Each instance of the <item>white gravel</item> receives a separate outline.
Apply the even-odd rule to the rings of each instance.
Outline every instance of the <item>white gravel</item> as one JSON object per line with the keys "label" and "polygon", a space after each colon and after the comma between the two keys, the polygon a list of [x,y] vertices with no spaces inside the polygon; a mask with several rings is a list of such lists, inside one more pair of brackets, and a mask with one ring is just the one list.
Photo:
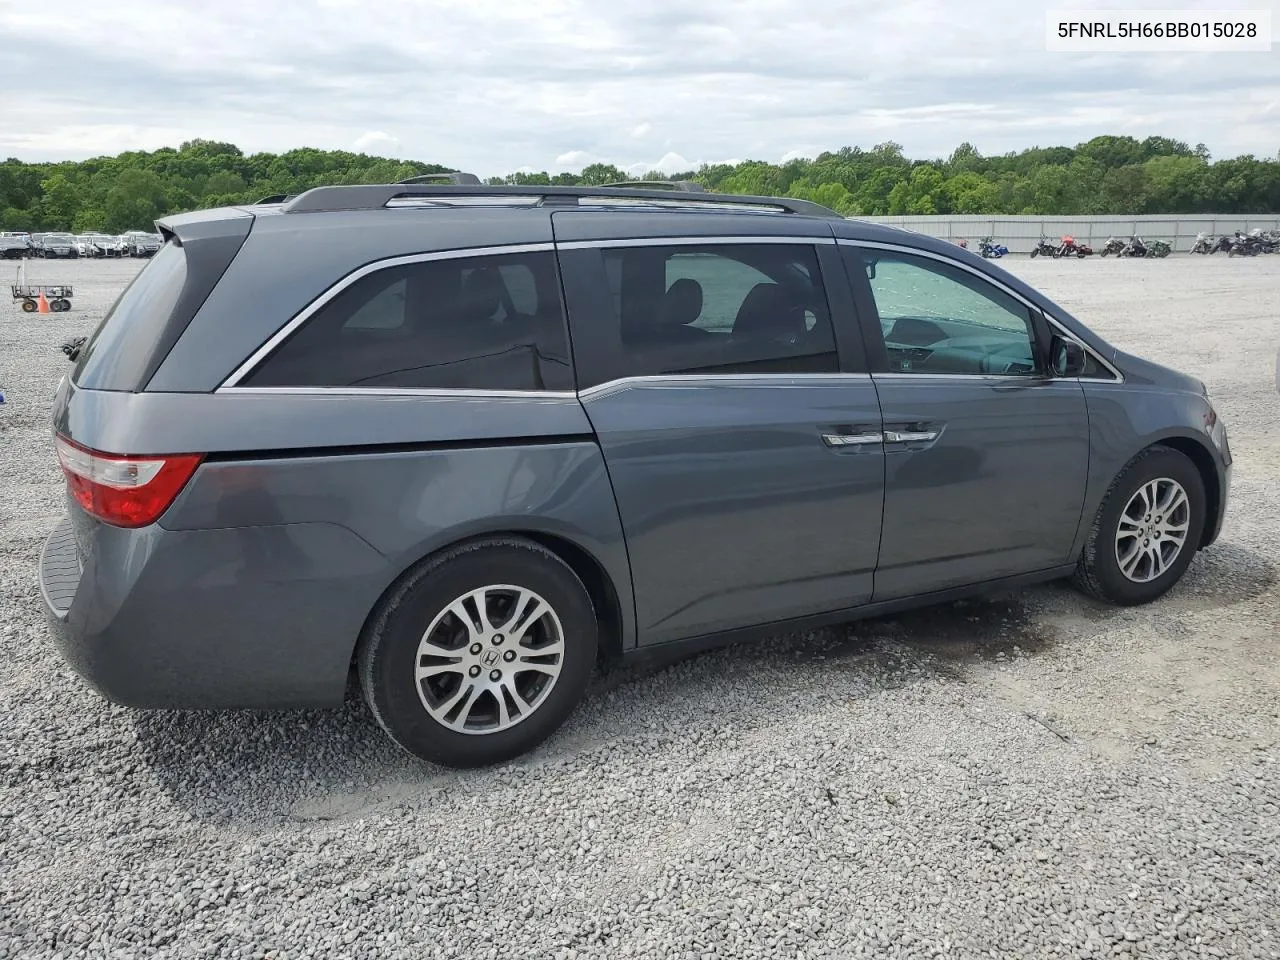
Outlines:
{"label": "white gravel", "polygon": [[79,291],[71,314],[37,318],[0,305],[0,695],[0,958],[603,957],[1280,957],[1280,660],[1277,656],[1280,444],[1274,358],[1280,343],[1280,260],[1173,257],[1165,261],[1006,262],[1122,346],[1204,377],[1229,426],[1238,466],[1227,531],[1167,600],[1137,611],[1102,608],[1059,586],[733,648],[656,671],[618,671],[602,678],[566,729],[533,756],[505,768],[460,775],[416,764],[388,745],[358,700],[337,711],[300,714],[139,714],[103,703],[61,665],[48,640],[33,576],[39,545],[63,509],[47,424],[51,393],[66,364],[57,344],[91,328],[137,263],[35,264],[52,280],[72,280]]}

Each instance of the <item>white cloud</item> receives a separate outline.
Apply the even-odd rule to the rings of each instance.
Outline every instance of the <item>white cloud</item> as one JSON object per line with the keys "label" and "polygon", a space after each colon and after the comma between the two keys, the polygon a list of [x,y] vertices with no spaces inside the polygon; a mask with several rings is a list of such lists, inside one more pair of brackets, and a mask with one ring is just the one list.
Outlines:
{"label": "white cloud", "polygon": [[685,172],[699,165],[692,163],[677,153],[668,152],[651,167],[653,169],[669,175],[679,172]]}
{"label": "white cloud", "polygon": [[[356,0],[222,0],[217,5],[190,0],[62,0],[56,6],[0,3],[0,33],[7,41],[0,65],[0,90],[23,92],[3,98],[0,157],[63,159],[171,144],[195,137],[235,142],[247,152],[305,146],[366,149],[491,174],[610,162],[624,168],[646,165],[659,149],[683,158],[747,157],[761,160],[896,139],[911,157],[943,156],[965,139],[987,153],[1079,141],[1103,133],[1168,136],[1207,144],[1215,156],[1276,152],[1274,103],[1280,102],[1280,56],[1233,58],[1212,54],[1047,54],[1042,7],[1019,0],[986,0],[978,6],[941,0],[829,1],[818,14],[801,0],[704,0],[693,7],[677,0],[649,0],[643,5],[564,0],[512,5],[508,0],[382,0],[376,17],[361,16]],[[112,76],[110,88],[85,87],[84,76]],[[76,69],[48,70],[48,63],[76,64]],[[1267,0],[1279,17],[1280,0]]]}
{"label": "white cloud", "polygon": [[554,161],[554,165],[558,167],[567,167],[580,168],[594,162],[598,159],[586,151],[580,150],[572,150],[559,154]]}
{"label": "white cloud", "polygon": [[397,156],[401,148],[401,140],[382,131],[369,131],[357,138],[352,145],[352,149],[357,152],[385,156]]}

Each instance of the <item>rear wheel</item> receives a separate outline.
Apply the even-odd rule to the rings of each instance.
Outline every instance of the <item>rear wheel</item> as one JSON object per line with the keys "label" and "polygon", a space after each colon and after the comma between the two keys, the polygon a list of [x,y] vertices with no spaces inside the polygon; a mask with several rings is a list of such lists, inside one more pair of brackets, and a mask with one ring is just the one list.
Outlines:
{"label": "rear wheel", "polygon": [[1133,459],[1115,480],[1099,508],[1073,579],[1084,592],[1117,605],[1135,605],[1153,601],[1168,591],[1181,578],[1196,552],[1206,520],[1206,498],[1203,481],[1193,462],[1174,449],[1154,445]]}
{"label": "rear wheel", "polygon": [[23,312],[28,313],[36,312],[38,305],[34,300],[26,299],[22,303],[21,308]]}
{"label": "rear wheel", "polygon": [[550,550],[524,539],[504,538],[467,543],[434,556],[412,572],[388,596],[364,632],[356,659],[363,693],[377,721],[400,746],[422,759],[453,767],[473,767],[505,761],[534,748],[560,726],[579,702],[596,661],[598,626],[589,595],[574,571]]}

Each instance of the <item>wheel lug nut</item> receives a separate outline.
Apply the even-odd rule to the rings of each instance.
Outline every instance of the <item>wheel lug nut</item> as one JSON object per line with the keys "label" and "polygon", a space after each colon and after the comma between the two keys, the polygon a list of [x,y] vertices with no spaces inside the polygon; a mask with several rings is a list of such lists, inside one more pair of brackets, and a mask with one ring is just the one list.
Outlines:
{"label": "wheel lug nut", "polygon": [[473,678],[478,676],[481,672],[481,668],[477,665],[473,665],[469,671],[469,675]]}
{"label": "wheel lug nut", "polygon": [[502,676],[501,671],[497,670],[493,670],[490,674],[490,681],[496,682],[500,680]]}
{"label": "wheel lug nut", "polygon": [[505,661],[510,662],[514,660],[516,656],[515,650],[507,650],[503,655]]}
{"label": "wheel lug nut", "polygon": [[482,651],[482,645],[478,643],[475,644],[470,647],[470,653],[473,655],[479,655]]}
{"label": "wheel lug nut", "polygon": [[501,645],[504,641],[504,636],[500,633],[494,635],[492,639],[493,645]]}

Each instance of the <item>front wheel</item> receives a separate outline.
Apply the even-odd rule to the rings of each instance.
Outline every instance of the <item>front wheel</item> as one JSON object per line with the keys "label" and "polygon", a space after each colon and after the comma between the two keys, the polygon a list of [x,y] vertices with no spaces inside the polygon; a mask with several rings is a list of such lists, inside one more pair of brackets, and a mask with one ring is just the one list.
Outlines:
{"label": "front wheel", "polygon": [[378,723],[401,747],[420,758],[451,767],[474,767],[506,761],[533,748],[557,730],[580,700],[595,664],[599,624],[589,595],[574,571],[552,551],[525,539],[497,538],[463,544],[430,558],[405,577],[384,600],[366,628],[356,656],[363,693]]}
{"label": "front wheel", "polygon": [[22,312],[29,313],[34,313],[38,308],[36,301],[29,299],[24,299],[21,306]]}
{"label": "front wheel", "polygon": [[1203,481],[1195,465],[1183,454],[1158,444],[1143,451],[1129,463],[1113,483],[1100,506],[1075,573],[1074,582],[1083,592],[1116,605],[1136,605],[1151,602],[1170,590],[1184,574],[1198,547],[1206,519],[1206,498]]}
{"label": "front wheel", "polygon": [[1037,257],[1040,252],[1038,248],[1033,248],[1030,254],[1031,258]]}

